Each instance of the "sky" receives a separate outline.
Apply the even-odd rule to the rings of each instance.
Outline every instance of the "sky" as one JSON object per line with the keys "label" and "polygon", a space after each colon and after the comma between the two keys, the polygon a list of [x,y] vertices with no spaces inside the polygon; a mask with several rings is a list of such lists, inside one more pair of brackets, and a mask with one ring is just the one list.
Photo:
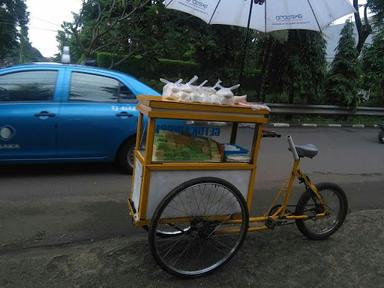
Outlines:
{"label": "sky", "polygon": [[58,44],[56,40],[57,31],[60,29],[60,25],[65,21],[72,21],[73,18],[71,12],[78,12],[80,9],[82,1],[80,0],[26,0],[27,8],[29,15],[29,38],[33,47],[37,48],[45,57],[50,57],[59,52],[57,48]]}
{"label": "sky", "polygon": [[[29,37],[33,47],[37,48],[45,57],[50,57],[59,52],[57,48],[58,44],[56,41],[56,36],[61,24],[65,21],[72,21],[73,18],[71,12],[77,13],[81,7],[82,0],[26,0],[27,9],[30,14],[29,31]],[[346,18],[342,18],[335,23],[343,23]]]}

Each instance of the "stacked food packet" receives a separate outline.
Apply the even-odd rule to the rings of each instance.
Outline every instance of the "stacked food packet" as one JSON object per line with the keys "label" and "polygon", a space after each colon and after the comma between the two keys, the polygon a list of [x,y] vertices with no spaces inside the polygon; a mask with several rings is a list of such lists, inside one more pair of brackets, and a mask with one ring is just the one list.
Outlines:
{"label": "stacked food packet", "polygon": [[256,110],[265,109],[270,111],[269,107],[263,104],[247,103],[247,95],[237,96],[234,95],[233,90],[239,88],[240,84],[235,85],[231,87],[224,87],[220,84],[223,82],[219,79],[213,87],[204,86],[208,81],[204,81],[199,85],[193,85],[199,78],[195,76],[187,82],[183,84],[182,78],[175,82],[171,82],[165,79],[160,79],[161,82],[165,83],[162,95],[163,99],[172,101],[192,103],[192,102],[225,105],[239,105],[249,107]]}

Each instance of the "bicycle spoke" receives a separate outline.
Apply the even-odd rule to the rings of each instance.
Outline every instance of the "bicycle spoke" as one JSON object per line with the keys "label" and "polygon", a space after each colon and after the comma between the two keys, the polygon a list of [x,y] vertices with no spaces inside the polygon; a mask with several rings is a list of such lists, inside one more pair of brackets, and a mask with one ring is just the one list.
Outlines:
{"label": "bicycle spoke", "polygon": [[[214,248],[218,251],[224,254],[229,253],[227,252],[228,250],[221,249],[221,248],[217,246],[219,245],[213,245],[211,242],[207,241],[207,244]],[[225,248],[229,248],[227,247],[221,243],[217,241],[216,242],[213,238],[209,238],[210,241],[211,239],[213,243],[214,242],[220,245]]]}
{"label": "bicycle spoke", "polygon": [[183,237],[179,239],[171,246],[171,247],[165,254],[163,257],[165,258],[176,246],[176,245],[180,243],[181,239],[182,240],[184,239],[182,238],[186,236],[181,236]]}
{"label": "bicycle spoke", "polygon": [[226,221],[230,219],[231,217],[231,215],[229,215],[228,214],[227,219],[224,220],[218,224],[215,228],[207,237],[209,237],[217,231],[219,227],[221,227],[224,223]]}
{"label": "bicycle spoke", "polygon": [[185,253],[189,248],[194,241],[196,239],[193,239],[193,240],[188,243],[188,244],[179,255],[173,263],[173,266],[175,266],[180,259]]}

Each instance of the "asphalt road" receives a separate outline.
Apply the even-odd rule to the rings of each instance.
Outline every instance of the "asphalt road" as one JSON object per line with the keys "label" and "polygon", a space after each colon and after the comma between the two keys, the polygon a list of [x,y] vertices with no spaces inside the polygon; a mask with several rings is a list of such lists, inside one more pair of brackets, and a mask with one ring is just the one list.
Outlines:
{"label": "asphalt road", "polygon": [[[131,185],[131,177],[120,174],[112,165],[75,165],[1,166],[0,171],[0,251],[17,250],[22,247],[59,245],[65,243],[113,238],[119,236],[137,236],[146,232],[131,226],[126,203],[127,195]],[[384,208],[384,145],[377,143],[377,129],[317,128],[274,129],[284,135],[281,139],[272,138],[263,140],[258,163],[258,171],[254,201],[254,211],[258,212],[269,207],[273,192],[277,190],[289,174],[292,157],[288,151],[285,136],[289,134],[293,136],[296,144],[312,143],[318,145],[320,154],[312,160],[303,159],[302,168],[315,182],[329,181],[337,183],[346,191],[352,211]],[[245,145],[249,143],[251,128],[242,128],[239,134],[239,142]],[[297,187],[298,195],[303,191],[303,187]]]}
{"label": "asphalt road", "polygon": [[156,288],[160,287],[175,288],[198,287],[221,288],[257,287],[270,288],[381,288],[384,281],[384,227],[378,224],[384,222],[384,210],[364,210],[351,213],[340,230],[325,241],[309,241],[293,226],[287,226],[264,233],[248,233],[245,241],[238,254],[219,270],[211,275],[192,280],[187,280],[174,277],[163,271],[152,258],[145,236],[115,238],[91,242],[76,243],[54,247],[38,247],[17,251],[10,251],[0,255],[0,288],[66,288],[71,287],[75,288],[114,287]]}

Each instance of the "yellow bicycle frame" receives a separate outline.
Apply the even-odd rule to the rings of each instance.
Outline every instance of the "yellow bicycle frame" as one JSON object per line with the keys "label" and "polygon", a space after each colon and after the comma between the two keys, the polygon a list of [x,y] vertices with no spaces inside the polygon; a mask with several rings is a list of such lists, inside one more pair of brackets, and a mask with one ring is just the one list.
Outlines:
{"label": "yellow bicycle frame", "polygon": [[[292,195],[293,187],[295,180],[298,179],[305,184],[306,188],[311,190],[314,193],[321,204],[325,204],[323,198],[318,191],[316,187],[309,178],[309,177],[302,173],[299,167],[300,163],[300,158],[294,160],[287,188],[285,189],[283,201],[280,207],[271,215],[267,215],[252,217],[248,218],[250,223],[256,223],[265,222],[268,220],[276,221],[281,220],[297,220],[302,219],[304,220],[310,217],[306,215],[292,215],[287,213],[287,207],[290,199]],[[176,223],[189,222],[191,217],[179,217],[181,218],[163,219],[162,218],[161,222],[166,223]],[[252,232],[270,229],[265,225],[260,226],[255,226],[251,225],[247,231]],[[235,233],[239,231],[239,227],[233,227],[231,228],[224,228],[216,232],[221,233]],[[237,218],[235,214],[231,218],[226,220],[226,223],[240,224],[242,220]],[[206,220],[218,221],[222,221],[226,216],[219,216],[208,216]],[[326,210],[325,212],[314,215],[319,218],[324,217],[328,214]],[[277,192],[277,195],[281,194],[281,190]],[[275,198],[273,202],[277,199]],[[274,204],[272,202],[272,207]]]}
{"label": "yellow bicycle frame", "polygon": [[[309,190],[314,194],[321,204],[325,206],[323,198],[316,187],[309,178],[308,176],[302,173],[299,167],[300,165],[300,158],[298,155],[292,139],[289,135],[288,140],[291,152],[292,152],[294,160],[288,184],[286,189],[282,189],[278,191],[272,203],[272,207],[275,203],[274,203],[282,192],[284,192],[284,197],[282,202],[279,208],[274,212],[270,215],[259,216],[255,217],[250,217],[249,220],[252,223],[256,222],[260,222],[284,220],[297,220],[302,219],[304,220],[310,217],[307,215],[293,215],[287,212],[287,207],[290,199],[292,195],[293,187],[295,180],[299,179],[300,182],[305,184],[307,190]],[[261,226],[251,226],[248,231],[255,231],[267,229],[269,228],[265,225]],[[326,216],[329,212],[325,211],[322,213],[317,214],[314,216],[319,218]]]}

